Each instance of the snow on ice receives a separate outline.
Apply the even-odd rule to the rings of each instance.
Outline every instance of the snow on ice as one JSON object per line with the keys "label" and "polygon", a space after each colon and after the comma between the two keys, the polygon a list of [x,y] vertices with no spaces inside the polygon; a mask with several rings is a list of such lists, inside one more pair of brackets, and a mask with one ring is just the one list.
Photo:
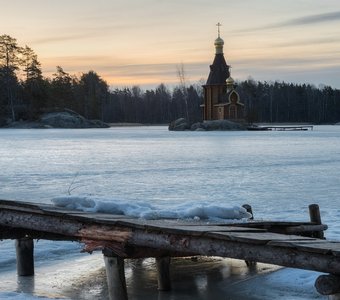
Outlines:
{"label": "snow on ice", "polygon": [[173,207],[157,207],[147,202],[137,201],[136,202],[101,198],[86,196],[59,196],[61,197],[56,197],[51,200],[55,206],[69,209],[85,211],[86,212],[96,212],[116,214],[130,216],[139,218],[150,219],[207,219],[211,220],[220,219],[246,219],[251,216],[244,208],[235,206],[233,207],[220,206],[193,202],[189,202]]}

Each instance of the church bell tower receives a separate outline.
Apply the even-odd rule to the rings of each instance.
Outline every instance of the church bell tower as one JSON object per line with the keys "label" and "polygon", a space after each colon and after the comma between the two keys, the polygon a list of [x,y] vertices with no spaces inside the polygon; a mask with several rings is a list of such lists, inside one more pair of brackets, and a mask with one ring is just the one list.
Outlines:
{"label": "church bell tower", "polygon": [[203,111],[203,120],[215,120],[219,118],[216,109],[213,108],[220,103],[223,102],[223,98],[227,91],[226,81],[230,76],[230,66],[226,63],[223,52],[223,48],[224,42],[220,35],[220,28],[221,24],[219,23],[217,24],[218,30],[218,36],[214,43],[215,47],[215,57],[213,62],[210,66],[210,72],[206,83],[203,87],[204,91],[204,104],[202,105]]}

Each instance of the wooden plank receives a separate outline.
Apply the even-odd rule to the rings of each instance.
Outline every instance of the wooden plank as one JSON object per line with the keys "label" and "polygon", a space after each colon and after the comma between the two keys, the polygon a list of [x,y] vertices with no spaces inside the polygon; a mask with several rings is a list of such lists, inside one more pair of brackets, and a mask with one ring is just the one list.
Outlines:
{"label": "wooden plank", "polygon": [[319,224],[321,225],[305,225],[293,226],[285,228],[285,232],[288,234],[291,233],[293,234],[299,232],[312,232],[323,231],[328,229],[328,226],[323,224]]}
{"label": "wooden plank", "polygon": [[51,213],[56,214],[54,213],[84,218],[100,220],[106,221],[123,219],[124,220],[137,219],[133,217],[120,214],[119,215],[115,214],[96,212],[87,212],[79,210],[70,210],[62,208],[46,207],[48,208],[42,208],[43,213],[44,212]]}
{"label": "wooden plank", "polygon": [[38,206],[26,205],[14,205],[0,204],[0,209],[14,210],[17,211],[27,212],[42,213],[43,211]]}
{"label": "wooden plank", "polygon": [[316,240],[313,238],[306,237],[291,235],[287,235],[275,233],[267,232],[215,232],[211,232],[206,236],[212,237],[234,241],[236,241],[253,244],[266,244],[272,241],[291,241],[312,240]]}
{"label": "wooden plank", "polygon": [[[239,226],[263,228],[267,229],[268,228],[276,226],[281,227],[297,226],[302,225],[309,225],[313,224],[313,223],[305,221],[280,221],[264,220],[260,221],[256,220],[250,220],[252,221],[244,222],[243,222],[239,224],[235,224],[235,226]],[[233,226],[233,224],[228,224],[231,226]]]}
{"label": "wooden plank", "polygon": [[271,246],[284,247],[288,247],[307,252],[325,254],[331,254],[335,256],[340,256],[340,242],[334,242],[323,240],[315,240],[313,241],[291,241],[287,242],[277,241],[272,241],[268,243]]}
{"label": "wooden plank", "polygon": [[76,217],[94,219],[96,218],[101,219],[134,219],[133,217],[122,215],[117,215],[106,213],[84,212],[86,211],[68,209],[59,207],[53,205],[45,204],[41,204],[37,205],[33,203],[27,202],[21,202],[4,200],[0,200],[0,209],[4,209],[25,212],[30,212],[38,214],[61,215],[67,217],[69,216]]}
{"label": "wooden plank", "polygon": [[145,225],[145,228],[149,230],[154,230],[167,233],[178,234],[197,236],[208,234],[211,232],[266,232],[262,229],[251,229],[242,227],[220,226],[212,226],[200,225],[194,226],[176,225],[172,225],[174,226],[163,224],[165,225],[151,225],[147,224],[149,225]]}
{"label": "wooden plank", "polygon": [[38,208],[38,204],[37,203],[22,201],[10,200],[6,200],[0,199],[0,206],[6,206],[23,207],[34,208],[32,207]]}
{"label": "wooden plank", "polygon": [[[260,228],[265,229],[269,232],[284,234],[291,234],[307,236],[312,237],[318,237],[313,235],[314,233],[327,230],[328,226],[324,224],[319,225],[315,223],[311,222],[286,222],[266,221],[264,222],[249,222],[245,224],[239,224],[238,226],[246,227],[251,228]],[[229,225],[232,226],[234,225]]]}

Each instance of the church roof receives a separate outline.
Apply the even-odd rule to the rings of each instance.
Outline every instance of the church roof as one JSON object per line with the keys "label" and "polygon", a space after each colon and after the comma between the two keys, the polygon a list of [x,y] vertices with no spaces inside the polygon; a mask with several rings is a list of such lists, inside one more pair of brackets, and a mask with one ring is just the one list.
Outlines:
{"label": "church roof", "polygon": [[212,65],[210,65],[210,73],[206,83],[206,85],[223,85],[226,83],[226,79],[230,77],[229,66],[226,62],[223,53],[218,53],[214,55],[216,56],[215,57]]}

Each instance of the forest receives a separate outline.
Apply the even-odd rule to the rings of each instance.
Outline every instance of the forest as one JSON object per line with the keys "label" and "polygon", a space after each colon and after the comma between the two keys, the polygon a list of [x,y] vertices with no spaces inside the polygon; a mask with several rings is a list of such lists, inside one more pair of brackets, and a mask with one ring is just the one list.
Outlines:
{"label": "forest", "polygon": [[[23,47],[19,46],[16,39],[8,35],[0,35],[0,126],[4,126],[12,122],[22,120],[37,120],[42,113],[70,109],[89,119],[98,119],[108,123],[124,122],[131,123],[156,124],[166,124],[182,116],[192,122],[201,121],[202,115],[200,105],[203,101],[203,90],[200,84],[187,84],[179,78],[179,85],[170,89],[161,82],[155,89],[142,90],[139,86],[112,89],[95,71],[91,70],[78,76],[65,72],[61,66],[57,66],[55,72],[51,78],[43,76],[41,65],[34,50],[27,46]],[[330,124],[340,122],[340,90],[324,85],[316,86],[309,84],[301,84],[281,82],[259,82],[250,78],[246,80],[237,82],[237,90],[240,95],[241,100],[245,105],[246,121],[250,123],[259,122],[306,122],[316,124]]]}

